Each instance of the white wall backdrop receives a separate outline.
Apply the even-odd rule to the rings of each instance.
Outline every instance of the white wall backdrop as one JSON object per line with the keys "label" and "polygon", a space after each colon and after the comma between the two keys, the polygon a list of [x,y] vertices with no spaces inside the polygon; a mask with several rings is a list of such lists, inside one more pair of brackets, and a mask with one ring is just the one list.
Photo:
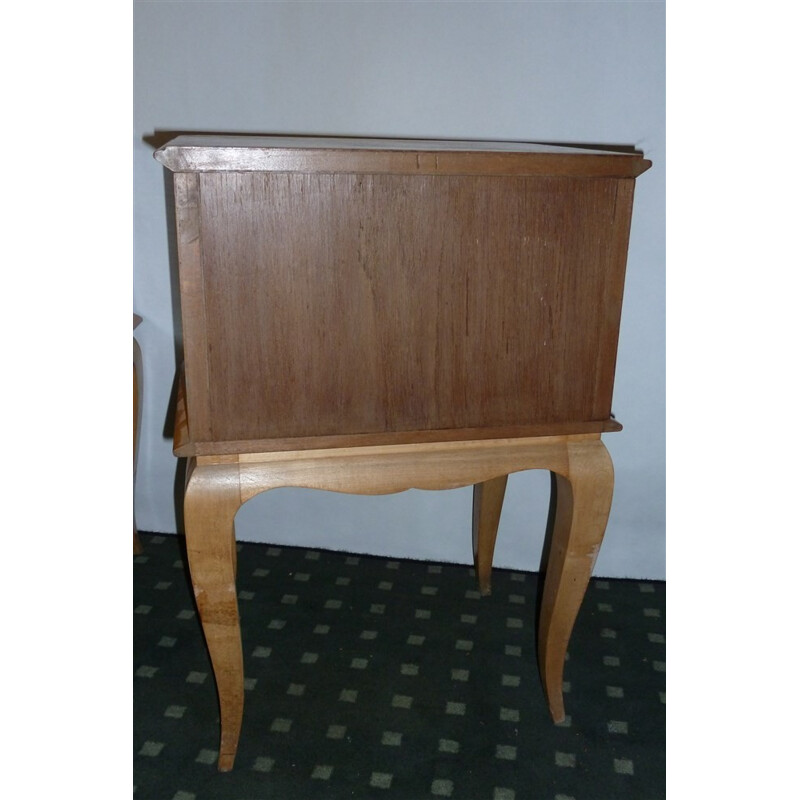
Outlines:
{"label": "white wall backdrop", "polygon": [[[136,0],[134,7],[134,295],[136,312],[145,318],[136,333],[143,352],[144,404],[135,503],[140,530],[176,533],[176,468],[166,423],[174,374],[179,324],[169,250],[164,170],[153,158],[153,137],[164,131],[197,131],[484,139],[635,145],[654,165],[637,182],[613,410],[625,430],[604,437],[615,464],[616,490],[607,536],[594,572],[607,577],[665,578],[665,150],[664,3],[643,2],[234,2]],[[432,493],[417,491],[382,497],[361,497],[283,488],[252,499],[237,515],[238,539],[471,563],[471,490]],[[495,565],[537,570],[547,514],[550,480],[544,471],[512,475],[501,521]]]}

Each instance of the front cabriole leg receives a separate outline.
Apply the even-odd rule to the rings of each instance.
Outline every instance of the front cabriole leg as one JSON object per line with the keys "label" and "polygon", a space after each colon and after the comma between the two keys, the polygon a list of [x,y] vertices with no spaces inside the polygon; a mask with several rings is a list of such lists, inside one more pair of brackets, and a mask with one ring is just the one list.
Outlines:
{"label": "front cabriole leg", "polygon": [[199,465],[192,459],[188,465],[184,507],[184,518],[187,550],[192,584],[217,686],[220,707],[221,735],[218,767],[220,771],[229,771],[233,767],[242,723],[244,683],[242,648],[235,581],[236,561],[235,539],[233,533],[234,517],[242,503],[241,499],[238,464]]}
{"label": "front cabriole leg", "polygon": [[605,446],[599,438],[592,440],[572,441],[567,443],[567,467],[562,473],[555,473],[555,515],[544,579],[544,587],[539,621],[538,654],[540,671],[552,717],[555,722],[564,721],[565,714],[562,690],[564,665],[569,639],[591,575],[605,531],[611,505],[614,479],[612,461]]}

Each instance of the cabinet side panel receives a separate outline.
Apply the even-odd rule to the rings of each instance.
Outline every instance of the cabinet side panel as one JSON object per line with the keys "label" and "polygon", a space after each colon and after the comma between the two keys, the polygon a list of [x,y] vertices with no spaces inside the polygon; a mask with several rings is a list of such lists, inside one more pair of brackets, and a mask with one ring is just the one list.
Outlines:
{"label": "cabinet side panel", "polygon": [[199,175],[191,173],[174,173],[174,184],[182,320],[187,417],[190,438],[194,440],[207,440],[211,434],[209,413],[207,343],[205,303],[205,283],[203,277],[200,222],[200,196]]}
{"label": "cabinet side panel", "polygon": [[211,431],[214,440],[254,439],[509,426],[593,420],[610,401],[595,396],[609,356],[604,342],[620,313],[605,285],[614,235],[615,180],[529,177],[242,173],[201,174],[203,253]]}
{"label": "cabinet side panel", "polygon": [[616,181],[612,225],[613,234],[610,239],[607,252],[598,253],[606,271],[602,295],[602,313],[597,317],[601,325],[597,335],[598,352],[593,414],[594,418],[608,418],[611,413],[623,293],[627,261],[635,179],[620,179]]}

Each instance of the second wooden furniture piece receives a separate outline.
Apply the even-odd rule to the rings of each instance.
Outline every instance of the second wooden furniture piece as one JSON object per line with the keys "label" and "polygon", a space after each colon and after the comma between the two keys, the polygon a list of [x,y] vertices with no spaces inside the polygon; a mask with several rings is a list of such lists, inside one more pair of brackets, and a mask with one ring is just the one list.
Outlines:
{"label": "second wooden furniture piece", "polygon": [[474,485],[473,552],[481,591],[489,592],[492,556],[508,473],[543,468],[555,474],[556,510],[540,612],[539,666],[553,719],[563,719],[562,674],[568,640],[603,537],[612,497],[614,470],[600,434],[621,429],[610,411],[635,177],[650,166],[640,155],[512,143],[188,136],[175,139],[155,154],[174,176],[185,364],[178,405],[175,454],[189,458],[184,507],[186,541],[194,590],[217,682],[221,714],[220,770],[232,769],[239,738],[243,706],[243,662],[237,605],[234,518],[240,506],[258,493],[283,485],[368,494]]}
{"label": "second wooden furniture piece", "polygon": [[[141,349],[135,337],[133,341],[133,482],[135,488],[139,439],[141,426],[141,396],[142,392],[141,375]],[[133,553],[138,554],[142,552],[141,540],[138,535],[134,511],[133,526]],[[142,321],[142,317],[133,314],[133,327],[134,331]]]}

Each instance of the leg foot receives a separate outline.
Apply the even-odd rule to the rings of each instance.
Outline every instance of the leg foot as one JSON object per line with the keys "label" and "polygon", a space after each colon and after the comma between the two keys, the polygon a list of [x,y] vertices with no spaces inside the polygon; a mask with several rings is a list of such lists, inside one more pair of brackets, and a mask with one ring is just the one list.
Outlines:
{"label": "leg foot", "polygon": [[189,466],[184,505],[184,520],[188,559],[196,601],[214,672],[220,704],[221,736],[218,766],[220,771],[229,771],[233,766],[241,728],[244,692],[243,660],[235,580],[236,554],[233,532],[234,517],[241,503],[238,465],[195,466],[192,462]]}
{"label": "leg foot", "polygon": [[554,482],[555,498],[555,514],[544,579],[544,587],[539,621],[538,648],[539,667],[552,718],[556,722],[564,721],[565,715],[562,690],[564,661],[570,636],[598,554],[608,519],[613,491],[613,465],[604,444],[599,439],[585,442],[571,442],[567,445],[568,467],[565,474],[556,474]]}
{"label": "leg foot", "polygon": [[473,551],[475,568],[481,594],[486,595],[491,594],[491,573],[493,556],[508,476],[504,475],[473,486]]}

